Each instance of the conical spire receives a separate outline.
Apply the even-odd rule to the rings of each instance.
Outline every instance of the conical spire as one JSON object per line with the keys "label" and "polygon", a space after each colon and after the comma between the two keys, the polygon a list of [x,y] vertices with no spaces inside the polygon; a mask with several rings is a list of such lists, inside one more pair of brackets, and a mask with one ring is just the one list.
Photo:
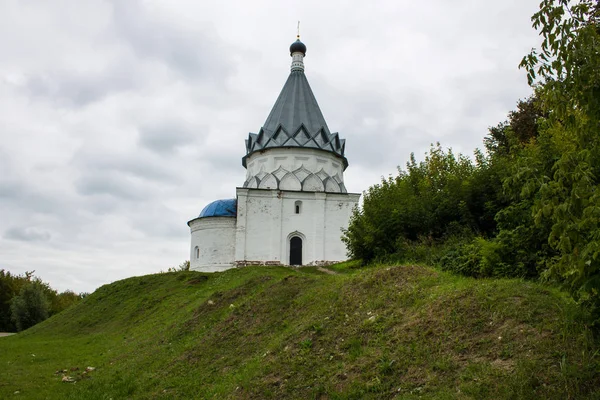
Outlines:
{"label": "conical spire", "polygon": [[300,40],[298,35],[297,40],[289,47],[292,58],[291,72],[267,119],[258,134],[250,133],[246,143],[247,153],[241,162],[246,167],[246,158],[252,153],[269,148],[280,147],[299,147],[319,149],[331,152],[342,158],[345,168],[348,164],[344,155],[345,147],[345,140],[339,138],[339,134],[330,132],[319,106],[304,73],[304,65],[303,60],[306,53],[306,47]]}

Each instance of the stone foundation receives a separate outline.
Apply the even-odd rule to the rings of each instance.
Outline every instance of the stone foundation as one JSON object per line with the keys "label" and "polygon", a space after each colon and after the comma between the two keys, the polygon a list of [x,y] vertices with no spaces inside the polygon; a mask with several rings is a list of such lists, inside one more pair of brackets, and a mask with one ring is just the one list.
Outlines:
{"label": "stone foundation", "polygon": [[256,266],[279,266],[284,265],[279,261],[255,261],[244,260],[240,261],[235,261],[235,264],[234,262],[235,267]]}

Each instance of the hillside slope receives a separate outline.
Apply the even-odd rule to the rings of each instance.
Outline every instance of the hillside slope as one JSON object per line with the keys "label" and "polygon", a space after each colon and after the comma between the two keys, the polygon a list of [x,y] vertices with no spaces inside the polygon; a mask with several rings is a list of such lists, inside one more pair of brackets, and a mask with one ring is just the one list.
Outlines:
{"label": "hillside slope", "polygon": [[[390,398],[409,399],[596,398],[598,358],[576,306],[560,293],[533,283],[514,280],[476,280],[454,276],[424,267],[404,266],[364,270],[348,274],[321,274],[309,268],[298,271],[273,267],[250,267],[212,274],[189,272],[167,273],[127,279],[102,287],[79,304],[19,335],[0,339],[0,398],[98,399],[143,398],[198,398],[233,399],[293,398],[339,399]],[[63,375],[74,379],[77,383],[62,383]]]}

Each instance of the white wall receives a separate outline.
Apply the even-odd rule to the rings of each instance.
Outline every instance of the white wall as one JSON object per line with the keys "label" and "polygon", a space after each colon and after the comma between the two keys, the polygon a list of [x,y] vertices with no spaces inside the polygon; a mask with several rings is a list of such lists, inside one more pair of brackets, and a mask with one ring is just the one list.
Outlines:
{"label": "white wall", "polygon": [[328,196],[325,206],[325,232],[324,239],[327,244],[326,257],[324,260],[331,260],[342,261],[348,259],[346,246],[340,239],[342,234],[341,229],[347,229],[353,209],[358,203],[361,194],[347,194],[352,198],[346,199],[343,194],[335,195],[333,194]]}
{"label": "white wall", "polygon": [[[236,217],[206,217],[204,218],[197,218],[189,222],[191,233],[190,264],[190,269],[205,272],[213,272],[225,270],[231,268],[233,265],[235,254],[235,237]],[[195,247],[199,248],[199,257],[196,257]]]}
{"label": "white wall", "polygon": [[317,149],[289,147],[291,148],[273,148],[254,153],[246,160],[247,172],[244,187],[251,188],[308,191],[346,192],[343,181],[344,164],[342,158],[330,152]]}
{"label": "white wall", "polygon": [[[303,265],[318,264],[324,262],[342,261],[347,259],[345,246],[341,240],[341,228],[347,228],[352,209],[358,202],[360,194],[350,194],[315,192],[304,192],[237,188],[238,206],[235,260],[239,264],[258,262],[267,262],[289,264],[289,239],[296,233],[303,238]],[[295,213],[295,201],[302,201],[300,214]]]}

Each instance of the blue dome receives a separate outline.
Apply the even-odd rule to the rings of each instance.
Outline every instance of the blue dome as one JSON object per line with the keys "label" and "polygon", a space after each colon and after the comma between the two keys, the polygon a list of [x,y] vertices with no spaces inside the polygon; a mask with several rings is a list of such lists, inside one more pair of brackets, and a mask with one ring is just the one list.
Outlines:
{"label": "blue dome", "polygon": [[208,217],[235,217],[237,214],[237,199],[225,199],[223,200],[217,200],[212,202],[205,207],[200,213],[199,218]]}

